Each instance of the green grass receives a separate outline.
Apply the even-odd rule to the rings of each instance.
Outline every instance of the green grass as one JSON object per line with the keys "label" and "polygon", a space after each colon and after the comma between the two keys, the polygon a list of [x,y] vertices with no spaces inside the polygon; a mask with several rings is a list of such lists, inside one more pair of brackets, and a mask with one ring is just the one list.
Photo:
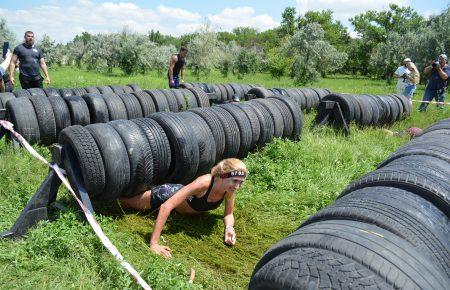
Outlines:
{"label": "green grass", "polygon": [[[155,218],[154,214],[125,211],[115,203],[104,205],[97,204],[98,218],[104,231],[125,257],[155,289],[191,288],[220,289],[246,288],[254,266],[265,251],[273,244],[295,230],[304,219],[332,202],[347,184],[371,170],[397,148],[408,141],[408,137],[391,137],[384,134],[381,128],[360,129],[352,124],[350,137],[346,138],[327,127],[311,130],[314,113],[305,115],[306,122],[300,142],[276,140],[264,148],[252,153],[245,159],[250,171],[250,176],[238,193],[235,215],[238,240],[236,247],[227,247],[222,243],[223,227],[222,220],[223,206],[216,210],[198,217],[190,217],[174,214],[170,217],[163,232],[163,237],[172,250],[174,258],[169,261],[150,253],[148,244]],[[25,238],[14,241],[0,240],[0,289],[139,289],[130,277],[103,247],[81,215],[74,202],[64,189],[60,189],[59,201],[69,208],[65,211],[51,211],[53,222],[43,222],[36,228],[30,231]],[[11,226],[48,171],[46,167],[22,150],[14,153],[9,145],[0,140],[0,230],[6,230]],[[60,87],[136,83],[145,88],[166,88],[166,79],[156,74],[128,77],[117,72],[108,76],[70,68],[61,68],[51,71],[53,86]],[[315,83],[311,87],[326,87],[336,92],[383,94],[395,92],[395,85],[389,86],[381,81],[343,76],[334,76]],[[391,126],[390,130],[402,130],[411,126],[425,127],[438,120],[450,117],[450,110],[441,111],[431,106],[426,113],[418,114],[416,106],[411,117]],[[294,87],[290,78],[275,80],[264,74],[248,76],[241,80],[234,80],[231,76],[225,80],[217,72],[202,79],[205,82],[231,82],[258,83],[268,87]],[[190,268],[197,270],[194,284],[188,284]],[[49,149],[36,147],[49,160],[51,156]],[[415,98],[420,99],[424,89],[420,86]]]}

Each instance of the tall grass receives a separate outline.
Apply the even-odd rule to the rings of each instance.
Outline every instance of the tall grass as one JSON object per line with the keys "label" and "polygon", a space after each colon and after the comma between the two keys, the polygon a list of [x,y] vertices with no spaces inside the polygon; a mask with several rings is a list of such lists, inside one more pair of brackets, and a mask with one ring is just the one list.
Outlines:
{"label": "tall grass", "polygon": [[[174,258],[168,261],[150,253],[148,244],[155,218],[154,214],[124,210],[115,202],[108,204],[95,204],[102,228],[127,259],[155,289],[192,288],[221,289],[246,288],[254,266],[265,251],[273,244],[296,229],[304,219],[332,202],[347,184],[371,170],[397,148],[408,141],[407,137],[386,136],[380,128],[361,128],[351,125],[351,135],[347,138],[327,127],[311,129],[314,112],[305,116],[305,124],[301,141],[295,142],[278,139],[251,154],[245,159],[250,171],[249,177],[237,194],[236,215],[236,230],[238,239],[236,247],[228,247],[223,244],[223,206],[212,212],[196,217],[187,217],[175,213],[171,215],[163,232],[163,238],[172,249]],[[139,288],[102,246],[65,190],[61,189],[57,200],[68,208],[64,211],[51,210],[52,222],[43,222],[20,240],[0,240],[0,289],[135,289]],[[9,145],[0,140],[0,231],[10,227],[49,170],[22,150],[14,153]],[[66,67],[51,71],[54,87],[73,87],[93,85],[138,83],[143,88],[166,88],[166,78],[155,73],[144,76],[125,76],[117,72],[107,76]],[[395,92],[395,85],[389,86],[381,81],[343,76],[333,76],[315,83],[312,87],[326,87],[336,92],[383,94]],[[393,125],[388,129],[399,131],[411,126],[424,127],[438,120],[450,117],[450,109],[442,111],[432,107],[425,113],[418,114],[416,106],[411,117]],[[294,87],[290,78],[275,80],[264,74],[248,76],[241,80],[222,78],[217,72],[202,78],[204,82],[231,82],[258,83],[268,87]],[[197,272],[193,285],[188,283],[191,268]],[[49,149],[36,147],[47,159],[51,158]],[[423,87],[419,87],[416,98],[421,99]]]}

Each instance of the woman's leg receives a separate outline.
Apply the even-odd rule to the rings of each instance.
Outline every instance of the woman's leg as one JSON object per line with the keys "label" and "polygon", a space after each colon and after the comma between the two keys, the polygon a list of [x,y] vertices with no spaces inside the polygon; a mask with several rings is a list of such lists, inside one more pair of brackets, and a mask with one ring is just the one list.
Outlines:
{"label": "woman's leg", "polygon": [[121,205],[128,208],[139,210],[146,210],[150,209],[150,205],[151,191],[149,190],[137,196],[120,198],[118,199]]}

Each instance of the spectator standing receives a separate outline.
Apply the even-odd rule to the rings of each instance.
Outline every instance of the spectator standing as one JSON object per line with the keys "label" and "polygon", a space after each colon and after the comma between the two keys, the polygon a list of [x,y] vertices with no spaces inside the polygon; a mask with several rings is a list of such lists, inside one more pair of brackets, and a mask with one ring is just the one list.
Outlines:
{"label": "spectator standing", "polygon": [[43,79],[40,73],[41,68],[45,75],[45,82],[50,85],[50,79],[46,63],[41,48],[34,44],[35,40],[34,33],[31,31],[26,31],[24,35],[24,42],[16,47],[13,52],[11,63],[9,68],[10,72],[10,81],[13,86],[14,84],[14,71],[18,60],[20,61],[19,72],[19,79],[23,89],[34,88],[43,88]]}
{"label": "spectator standing", "polygon": [[416,89],[416,86],[419,84],[420,80],[420,74],[415,64],[412,61],[408,61],[406,65],[408,70],[410,71],[408,75],[407,73],[406,80],[406,84],[404,94],[409,100],[409,101],[412,106],[412,101],[413,95]]}
{"label": "spectator standing", "polygon": [[403,61],[403,65],[398,67],[396,71],[395,70],[394,75],[397,79],[397,93],[403,95],[405,90],[406,82],[406,76],[409,72],[406,65],[408,62],[412,62],[410,58],[405,58]]}

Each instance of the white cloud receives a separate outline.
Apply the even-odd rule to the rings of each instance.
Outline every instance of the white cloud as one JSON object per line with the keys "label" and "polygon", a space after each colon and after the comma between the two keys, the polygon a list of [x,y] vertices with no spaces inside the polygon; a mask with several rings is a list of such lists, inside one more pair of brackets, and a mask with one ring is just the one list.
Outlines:
{"label": "white cloud", "polygon": [[273,28],[280,24],[275,21],[268,14],[255,15],[255,11],[254,8],[245,6],[247,7],[226,8],[218,14],[213,14],[215,15],[208,14],[208,19],[213,27],[219,30],[225,30],[229,31],[236,27],[252,27],[257,29],[261,31]]}
{"label": "white cloud", "polygon": [[185,21],[196,21],[201,20],[201,16],[199,13],[195,13],[179,8],[168,7],[163,5],[159,5],[158,7],[157,5],[156,11],[160,17],[164,17],[182,20]]}

